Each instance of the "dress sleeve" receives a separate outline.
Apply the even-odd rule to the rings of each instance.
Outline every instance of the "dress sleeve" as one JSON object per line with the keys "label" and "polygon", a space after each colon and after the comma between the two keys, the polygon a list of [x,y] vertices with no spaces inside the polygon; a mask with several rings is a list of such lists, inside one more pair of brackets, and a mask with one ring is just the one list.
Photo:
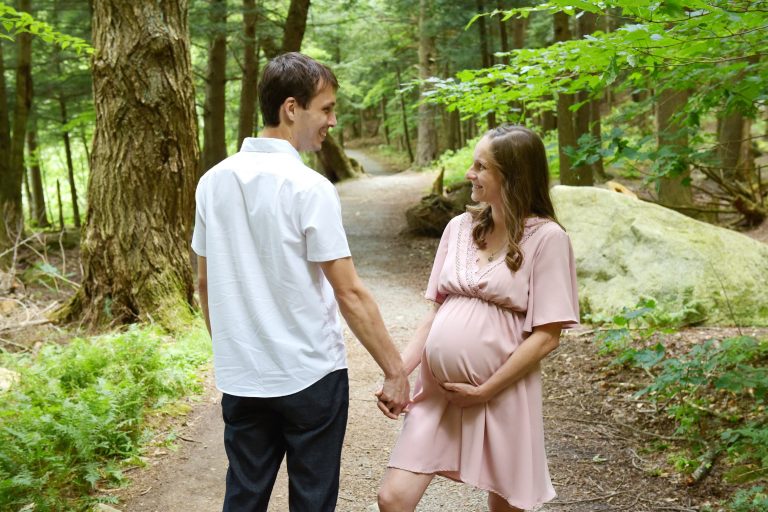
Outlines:
{"label": "dress sleeve", "polygon": [[562,328],[566,329],[576,327],[579,323],[579,309],[575,262],[573,251],[568,235],[558,227],[545,234],[533,256],[534,258],[529,287],[528,306],[523,331],[531,333],[536,326],[552,323],[562,323]]}
{"label": "dress sleeve", "polygon": [[448,251],[449,241],[454,222],[453,221],[448,223],[442,235],[435,257],[431,273],[426,290],[425,297],[429,300],[442,304],[446,297],[445,295],[439,292],[439,288],[440,276],[445,263]]}

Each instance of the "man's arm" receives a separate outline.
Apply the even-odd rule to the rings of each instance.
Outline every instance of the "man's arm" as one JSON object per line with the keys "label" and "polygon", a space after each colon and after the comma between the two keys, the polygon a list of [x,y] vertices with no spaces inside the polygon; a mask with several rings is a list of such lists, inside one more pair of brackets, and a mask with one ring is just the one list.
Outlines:
{"label": "man's arm", "polygon": [[357,274],[351,257],[347,257],[320,263],[322,270],[332,286],[341,312],[352,331],[384,372],[385,380],[379,398],[379,408],[390,418],[396,418],[409,403],[409,385],[404,368],[402,359],[385,326],[377,305],[372,295],[365,287]]}
{"label": "man's arm", "polygon": [[208,302],[207,271],[207,262],[206,258],[198,255],[197,257],[198,279],[198,289],[200,302],[206,324],[209,334],[211,334],[210,319],[209,315]]}

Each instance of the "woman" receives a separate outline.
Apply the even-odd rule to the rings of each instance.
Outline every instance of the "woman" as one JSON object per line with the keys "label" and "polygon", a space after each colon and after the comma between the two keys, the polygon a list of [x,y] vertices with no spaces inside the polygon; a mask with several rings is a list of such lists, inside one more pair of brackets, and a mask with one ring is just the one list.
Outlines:
{"label": "woman", "polygon": [[578,304],[574,262],[570,240],[556,219],[549,193],[548,167],[544,145],[535,133],[523,127],[506,125],[489,131],[476,145],[473,164],[466,176],[472,183],[472,199],[480,204],[452,220],[444,230],[425,296],[436,304],[402,354],[409,374],[421,363],[421,370],[399,439],[396,444],[378,496],[380,511],[413,511],[435,474],[487,489],[490,512],[528,510],[555,497],[549,476],[544,445],[539,361],[558,346],[561,329],[578,325]]}

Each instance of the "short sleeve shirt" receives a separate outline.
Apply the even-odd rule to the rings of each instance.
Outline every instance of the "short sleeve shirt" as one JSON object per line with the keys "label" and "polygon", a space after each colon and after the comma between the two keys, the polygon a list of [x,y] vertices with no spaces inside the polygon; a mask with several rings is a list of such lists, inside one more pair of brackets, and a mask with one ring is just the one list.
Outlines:
{"label": "short sleeve shirt", "polygon": [[335,188],[327,179],[303,164],[298,153],[289,142],[281,139],[246,138],[240,152],[219,163],[201,178],[196,191],[196,213],[192,249],[207,261],[208,303],[212,331],[216,385],[222,392],[238,396],[273,397],[295,393],[311,385],[332,371],[346,367],[346,358],[337,304],[331,287],[318,263],[351,256],[342,223],[340,202]]}

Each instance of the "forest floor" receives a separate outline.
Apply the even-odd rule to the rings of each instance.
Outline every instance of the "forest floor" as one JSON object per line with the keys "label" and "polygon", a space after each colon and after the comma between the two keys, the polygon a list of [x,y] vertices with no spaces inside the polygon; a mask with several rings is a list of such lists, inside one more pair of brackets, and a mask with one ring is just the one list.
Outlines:
{"label": "forest floor", "polygon": [[[690,487],[672,465],[673,448],[649,450],[650,444],[662,442],[671,434],[671,426],[659,418],[651,403],[632,398],[644,376],[610,367],[608,358],[599,355],[591,331],[586,327],[566,333],[560,347],[543,362],[545,427],[550,470],[559,497],[540,510],[569,512],[586,511],[695,511],[730,494],[718,464],[703,482]],[[422,296],[438,240],[406,234],[403,212],[431,188],[433,174],[387,169],[361,151],[350,151],[370,175],[338,185],[346,229],[357,270],[376,298],[394,340],[402,347],[429,306]],[[191,413],[168,427],[179,440],[173,449],[159,444],[146,452],[146,467],[129,471],[130,485],[122,489],[103,492],[120,499],[115,508],[128,512],[206,512],[220,510],[227,464],[222,441],[223,431],[218,394],[208,371],[204,395],[190,398]],[[381,383],[381,374],[372,359],[346,329],[350,371],[350,410],[341,471],[341,487],[337,511],[374,511],[377,489],[402,422],[389,420],[377,410],[373,394]],[[484,492],[437,477],[417,511],[487,511]],[[695,328],[668,335],[664,343],[679,348],[711,338],[736,334],[731,328]],[[0,333],[6,341],[32,348],[41,335],[57,336],[56,327],[41,327],[28,335],[18,331]],[[51,298],[51,290],[15,308],[19,323],[32,320],[47,308],[45,297]],[[287,477],[282,469],[273,493],[270,512],[287,512]],[[763,242],[768,241],[768,223],[752,235]],[[768,336],[768,330],[748,331],[744,333]],[[77,254],[69,252],[70,265]]]}

